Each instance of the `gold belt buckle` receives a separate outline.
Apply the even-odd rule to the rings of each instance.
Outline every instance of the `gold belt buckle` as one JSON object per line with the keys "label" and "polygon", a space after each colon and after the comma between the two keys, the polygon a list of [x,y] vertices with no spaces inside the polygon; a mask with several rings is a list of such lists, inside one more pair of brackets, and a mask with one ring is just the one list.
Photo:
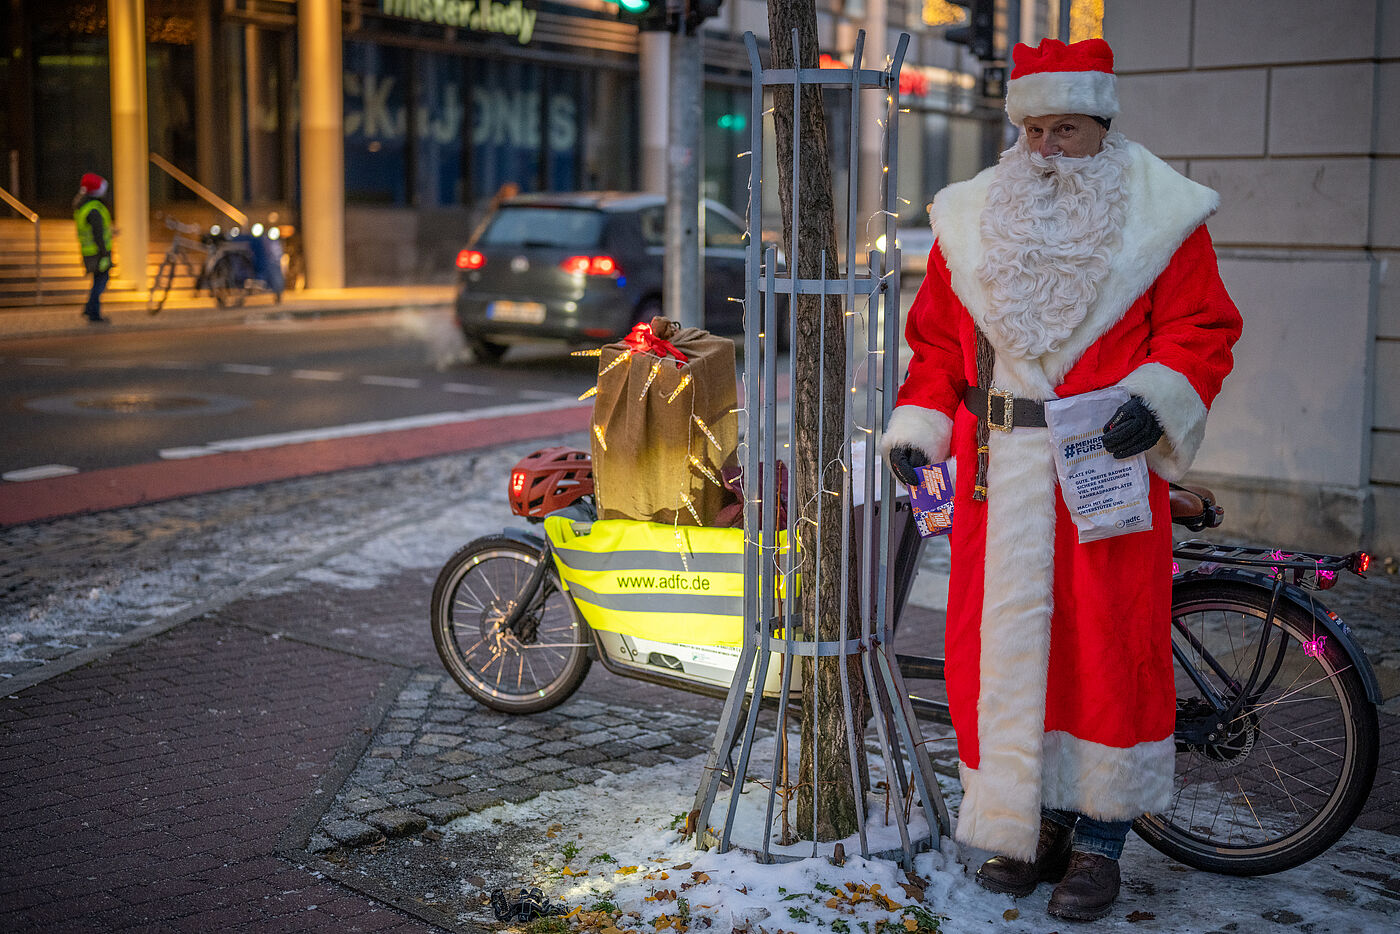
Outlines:
{"label": "gold belt buckle", "polygon": [[[1013,430],[1014,424],[1014,414],[1013,410],[1014,398],[1012,392],[1002,391],[992,387],[987,390],[987,411],[986,420],[990,428],[1000,431],[1009,432]],[[1000,422],[993,417],[992,408],[993,397],[1002,399],[1003,407],[1003,417]]]}

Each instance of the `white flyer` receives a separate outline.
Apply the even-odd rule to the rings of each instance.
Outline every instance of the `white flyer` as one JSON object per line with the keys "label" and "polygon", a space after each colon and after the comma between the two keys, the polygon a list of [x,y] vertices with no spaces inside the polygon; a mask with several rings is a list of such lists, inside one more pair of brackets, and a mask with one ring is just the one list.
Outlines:
{"label": "white flyer", "polygon": [[1102,437],[1105,425],[1121,405],[1130,399],[1129,391],[1119,387],[1110,388],[1045,402],[1046,418],[1062,495],[1083,543],[1151,529],[1152,518],[1148,494],[1149,482],[1145,453],[1119,460],[1104,449]]}

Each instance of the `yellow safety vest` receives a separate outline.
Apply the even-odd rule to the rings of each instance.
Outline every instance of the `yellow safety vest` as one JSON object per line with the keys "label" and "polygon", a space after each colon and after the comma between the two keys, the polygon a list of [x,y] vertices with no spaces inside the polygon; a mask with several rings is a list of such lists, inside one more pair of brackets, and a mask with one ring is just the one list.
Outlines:
{"label": "yellow safety vest", "polygon": [[[74,215],[81,252],[84,257],[88,257],[111,253],[112,243],[112,216],[105,203],[97,198],[89,198],[81,203],[75,210]],[[103,243],[99,246],[93,235],[93,230],[88,215],[94,211],[98,212],[103,222]]]}
{"label": "yellow safety vest", "polygon": [[744,533],[742,529],[683,526],[622,519],[577,522],[561,516],[549,516],[544,523],[561,580],[586,621],[592,628],[657,641],[697,645],[742,646],[744,621],[743,592]]}

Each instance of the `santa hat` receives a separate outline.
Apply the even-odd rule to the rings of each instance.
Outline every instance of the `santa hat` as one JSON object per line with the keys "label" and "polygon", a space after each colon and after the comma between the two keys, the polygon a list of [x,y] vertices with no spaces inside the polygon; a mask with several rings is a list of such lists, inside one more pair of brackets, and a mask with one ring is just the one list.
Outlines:
{"label": "santa hat", "polygon": [[82,176],[80,183],[80,192],[93,195],[100,197],[106,194],[108,187],[108,182],[102,177],[94,173],[87,173]]}
{"label": "santa hat", "polygon": [[1102,39],[1093,38],[1067,45],[1055,39],[1046,38],[1035,48],[1020,42],[1013,50],[1014,67],[1007,85],[1006,109],[1011,121],[1018,126],[1027,118],[1058,114],[1083,114],[1108,120],[1119,114],[1111,47]]}

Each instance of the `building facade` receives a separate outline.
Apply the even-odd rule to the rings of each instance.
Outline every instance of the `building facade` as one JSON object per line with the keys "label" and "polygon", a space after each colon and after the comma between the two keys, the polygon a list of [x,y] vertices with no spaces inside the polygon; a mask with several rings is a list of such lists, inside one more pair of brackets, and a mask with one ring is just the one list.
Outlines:
{"label": "building facade", "polygon": [[[526,191],[664,188],[666,33],[643,33],[610,2],[586,0],[4,0],[0,13],[6,53],[0,56],[0,184],[45,216],[66,216],[77,177],[92,170],[121,182],[114,140],[122,137],[117,100],[127,89],[113,84],[116,67],[136,55],[112,28],[128,15],[145,44],[133,89],[144,79],[144,128],[150,151],[251,215],[296,220],[313,185],[326,185],[328,168],[343,200],[343,285],[436,280],[451,276],[451,259],[493,197],[507,185]],[[969,176],[996,156],[1006,131],[997,101],[981,96],[981,64],[962,47],[943,41],[944,25],[924,23],[926,1],[818,0],[823,55],[848,62],[857,30],[876,16],[888,50],[902,31],[913,36],[905,66],[901,183],[914,223],[931,193],[948,181]],[[749,66],[741,35],[751,29],[766,50],[767,6],[760,0],[728,0],[701,29],[705,78],[702,121],[703,194],[739,209],[746,201],[747,167],[735,154],[748,148]],[[342,166],[329,166],[324,151],[308,156],[301,118],[310,79],[307,31],[313,12],[338,21],[340,68],[334,90],[344,101],[338,116]],[[152,167],[142,205],[153,212],[198,214],[205,208],[185,184]],[[1024,21],[1045,24],[1046,12],[1017,15],[1014,30],[1003,9],[999,30],[1002,48]],[[832,144],[839,153],[849,137],[834,130]]]}
{"label": "building facade", "polygon": [[1400,111],[1400,5],[1386,0],[1233,0],[1107,0],[1103,32],[1117,52],[1123,131],[1221,195],[1221,207],[1210,223],[1225,281],[1246,322],[1234,371],[1216,405],[1193,474],[1214,487],[1229,509],[1228,529],[1236,534],[1310,550],[1365,548],[1400,556],[1400,140],[1393,115]]}

